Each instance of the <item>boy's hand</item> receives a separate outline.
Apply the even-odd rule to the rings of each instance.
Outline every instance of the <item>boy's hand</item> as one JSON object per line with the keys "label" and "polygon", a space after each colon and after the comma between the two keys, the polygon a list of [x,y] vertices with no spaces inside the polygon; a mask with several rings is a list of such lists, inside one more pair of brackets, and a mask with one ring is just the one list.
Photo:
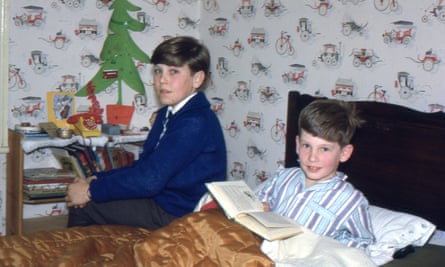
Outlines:
{"label": "boy's hand", "polygon": [[68,207],[74,207],[78,208],[78,207],[82,208],[83,207],[90,201],[91,201],[88,191],[89,191],[89,185],[92,180],[97,179],[95,178],[97,177],[93,176],[86,179],[80,178],[76,178],[74,182],[68,186],[67,191],[67,193],[65,198]]}
{"label": "boy's hand", "polygon": [[270,207],[269,204],[268,204],[264,202],[262,202],[263,208],[264,211],[269,212],[270,211]]}

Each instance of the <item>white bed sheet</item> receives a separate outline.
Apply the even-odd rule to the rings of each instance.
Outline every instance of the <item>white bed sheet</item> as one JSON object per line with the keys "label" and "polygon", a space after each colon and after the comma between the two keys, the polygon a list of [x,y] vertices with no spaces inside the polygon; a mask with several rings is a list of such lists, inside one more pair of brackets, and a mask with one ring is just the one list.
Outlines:
{"label": "white bed sheet", "polygon": [[373,267],[377,266],[367,255],[363,250],[355,248],[348,247],[334,239],[318,235],[309,230],[305,229],[303,233],[293,237],[284,240],[270,241],[263,241],[261,248],[263,252],[267,255],[276,263],[276,267],[358,267]]}

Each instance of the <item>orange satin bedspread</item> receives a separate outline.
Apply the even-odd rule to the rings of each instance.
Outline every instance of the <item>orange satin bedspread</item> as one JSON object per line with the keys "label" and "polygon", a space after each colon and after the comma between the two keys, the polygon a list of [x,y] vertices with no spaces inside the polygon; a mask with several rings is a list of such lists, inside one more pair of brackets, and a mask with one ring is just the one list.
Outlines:
{"label": "orange satin bedspread", "polygon": [[261,240],[239,225],[227,219],[220,210],[215,209],[191,214],[175,220],[171,225],[152,232],[141,228],[122,226],[97,226],[79,227],[63,230],[46,231],[22,236],[8,236],[0,238],[0,266],[42,266],[47,267],[54,266],[63,267],[86,266],[170,266],[174,267],[187,266],[201,266],[205,267],[220,266],[248,267],[252,266],[273,266],[273,262],[260,251]]}

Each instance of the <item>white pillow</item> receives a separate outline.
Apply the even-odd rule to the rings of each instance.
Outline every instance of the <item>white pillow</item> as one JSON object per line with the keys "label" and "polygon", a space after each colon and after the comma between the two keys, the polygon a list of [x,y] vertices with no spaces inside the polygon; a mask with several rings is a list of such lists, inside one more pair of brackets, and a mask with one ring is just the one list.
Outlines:
{"label": "white pillow", "polygon": [[395,251],[408,245],[419,246],[423,246],[428,240],[435,230],[436,226],[430,222],[420,217],[408,213],[398,212],[376,206],[370,205],[369,210],[372,225],[375,237],[376,237],[376,243],[368,247],[368,253],[373,260],[377,265],[381,265],[392,260],[392,256]]}

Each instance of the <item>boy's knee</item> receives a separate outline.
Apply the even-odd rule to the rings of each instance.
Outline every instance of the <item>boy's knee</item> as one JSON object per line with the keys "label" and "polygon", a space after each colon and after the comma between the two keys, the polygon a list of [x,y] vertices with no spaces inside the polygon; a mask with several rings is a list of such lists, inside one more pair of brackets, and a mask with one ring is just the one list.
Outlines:
{"label": "boy's knee", "polygon": [[91,225],[91,223],[85,211],[85,208],[75,208],[73,207],[69,209],[68,220],[68,222],[67,227],[84,226]]}

